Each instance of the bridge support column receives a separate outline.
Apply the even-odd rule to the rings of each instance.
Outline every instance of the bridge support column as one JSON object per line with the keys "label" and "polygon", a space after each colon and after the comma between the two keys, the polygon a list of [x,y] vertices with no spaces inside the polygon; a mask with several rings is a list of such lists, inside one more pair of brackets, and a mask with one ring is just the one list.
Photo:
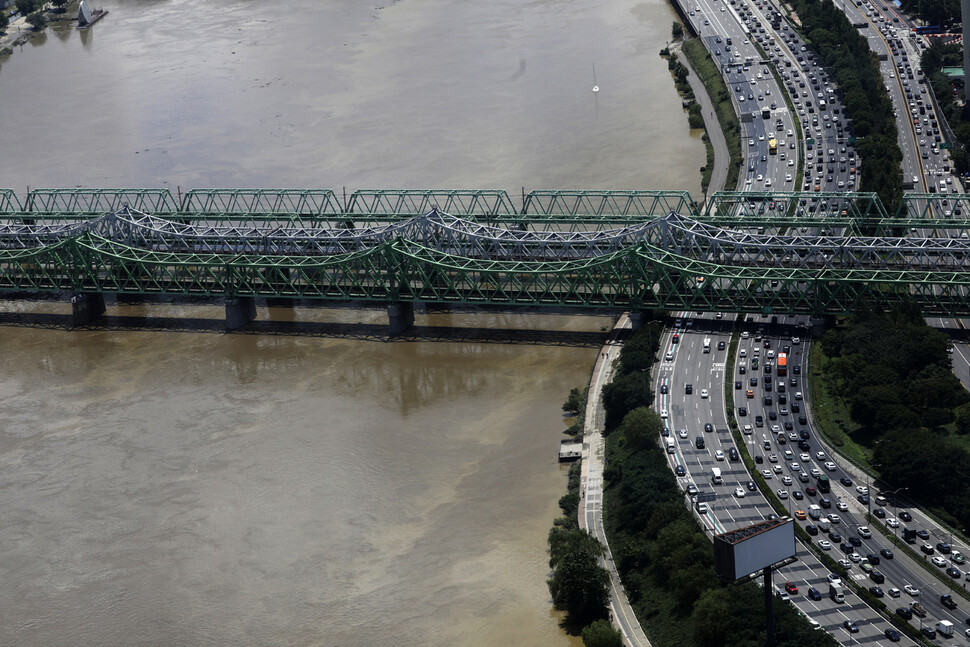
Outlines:
{"label": "bridge support column", "polygon": [[102,315],[105,311],[105,306],[104,295],[101,293],[82,293],[71,296],[73,326],[83,326],[93,321]]}
{"label": "bridge support column", "polygon": [[390,303],[387,308],[389,323],[389,335],[393,336],[397,335],[411,327],[414,322],[414,304],[409,302]]}
{"label": "bridge support column", "polygon": [[227,330],[238,330],[256,318],[256,312],[255,297],[238,297],[226,300],[226,326]]}
{"label": "bridge support column", "polygon": [[630,313],[629,317],[631,324],[631,329],[634,331],[638,330],[642,325],[645,318],[645,314],[641,311],[634,311]]}

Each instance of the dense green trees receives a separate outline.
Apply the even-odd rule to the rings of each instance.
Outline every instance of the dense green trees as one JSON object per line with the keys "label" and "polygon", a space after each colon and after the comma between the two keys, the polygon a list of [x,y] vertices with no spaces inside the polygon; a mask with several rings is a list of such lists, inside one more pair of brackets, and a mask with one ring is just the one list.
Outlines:
{"label": "dense green trees", "polygon": [[961,22],[961,6],[959,0],[906,0],[903,4],[906,11],[911,12],[929,24],[943,26],[951,26]]}
{"label": "dense green trees", "polygon": [[0,33],[4,32],[9,25],[9,19],[5,11],[0,11]]}
{"label": "dense green trees", "polygon": [[672,22],[672,29],[671,34],[674,39],[679,38],[683,36],[684,32],[682,24],[676,21]]}
{"label": "dense green trees", "polygon": [[622,634],[613,628],[610,623],[605,620],[598,620],[591,624],[583,630],[582,634],[583,642],[585,647],[623,647]]}
{"label": "dense green trees", "polygon": [[941,111],[957,140],[956,145],[950,152],[956,170],[962,173],[970,171],[970,165],[966,151],[970,143],[970,109],[964,104],[959,103],[949,77],[941,71],[944,66],[953,66],[962,67],[962,49],[959,45],[944,44],[935,38],[933,43],[923,54],[920,65],[925,77],[929,82]]}
{"label": "dense green trees", "polygon": [[562,410],[567,413],[575,415],[579,412],[582,406],[583,395],[579,388],[574,388],[570,390],[568,398],[562,406]]}
{"label": "dense green trees", "polygon": [[23,16],[27,16],[33,12],[41,10],[43,5],[43,0],[16,0],[15,4],[18,12]]}
{"label": "dense green trees", "polygon": [[902,199],[902,173],[900,165],[902,155],[897,142],[897,132],[893,108],[878,68],[878,60],[869,48],[866,40],[839,9],[831,1],[795,0],[794,4],[806,34],[838,85],[845,114],[852,120],[852,132],[858,139],[856,146],[862,161],[861,177],[859,191],[875,191],[892,213]]}

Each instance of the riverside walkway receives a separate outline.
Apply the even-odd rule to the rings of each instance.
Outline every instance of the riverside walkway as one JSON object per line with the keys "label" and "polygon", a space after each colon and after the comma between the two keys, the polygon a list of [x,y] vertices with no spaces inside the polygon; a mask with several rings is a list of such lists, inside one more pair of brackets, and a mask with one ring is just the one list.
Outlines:
{"label": "riverside walkway", "polygon": [[603,497],[603,471],[605,455],[605,441],[603,435],[605,412],[602,405],[602,388],[612,377],[621,346],[617,341],[617,332],[631,327],[630,317],[624,313],[615,326],[611,335],[596,361],[590,383],[587,399],[580,491],[579,526],[594,535],[605,547],[603,563],[610,575],[610,605],[613,624],[621,631],[626,645],[630,647],[650,647],[650,643],[643,631],[629,602],[613,561],[602,520]]}

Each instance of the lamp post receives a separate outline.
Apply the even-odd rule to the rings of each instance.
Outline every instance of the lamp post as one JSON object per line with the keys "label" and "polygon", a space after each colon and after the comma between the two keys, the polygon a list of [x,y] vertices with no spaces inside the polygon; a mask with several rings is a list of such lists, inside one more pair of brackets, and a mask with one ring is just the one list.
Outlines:
{"label": "lamp post", "polygon": [[[905,491],[909,489],[908,487],[902,487],[898,488],[892,492],[893,496],[893,519],[898,527],[897,508],[897,493],[901,491]],[[895,525],[893,529],[894,539],[894,544],[897,534]]]}

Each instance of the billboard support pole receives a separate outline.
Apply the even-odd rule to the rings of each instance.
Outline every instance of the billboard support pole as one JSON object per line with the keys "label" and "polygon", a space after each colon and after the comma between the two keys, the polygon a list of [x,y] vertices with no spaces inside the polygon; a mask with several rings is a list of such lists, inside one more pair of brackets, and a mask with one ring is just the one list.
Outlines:
{"label": "billboard support pole", "polygon": [[763,585],[765,596],[766,628],[767,630],[767,647],[776,647],[776,641],[774,624],[773,605],[772,568],[770,565],[765,567],[763,571],[764,577]]}

